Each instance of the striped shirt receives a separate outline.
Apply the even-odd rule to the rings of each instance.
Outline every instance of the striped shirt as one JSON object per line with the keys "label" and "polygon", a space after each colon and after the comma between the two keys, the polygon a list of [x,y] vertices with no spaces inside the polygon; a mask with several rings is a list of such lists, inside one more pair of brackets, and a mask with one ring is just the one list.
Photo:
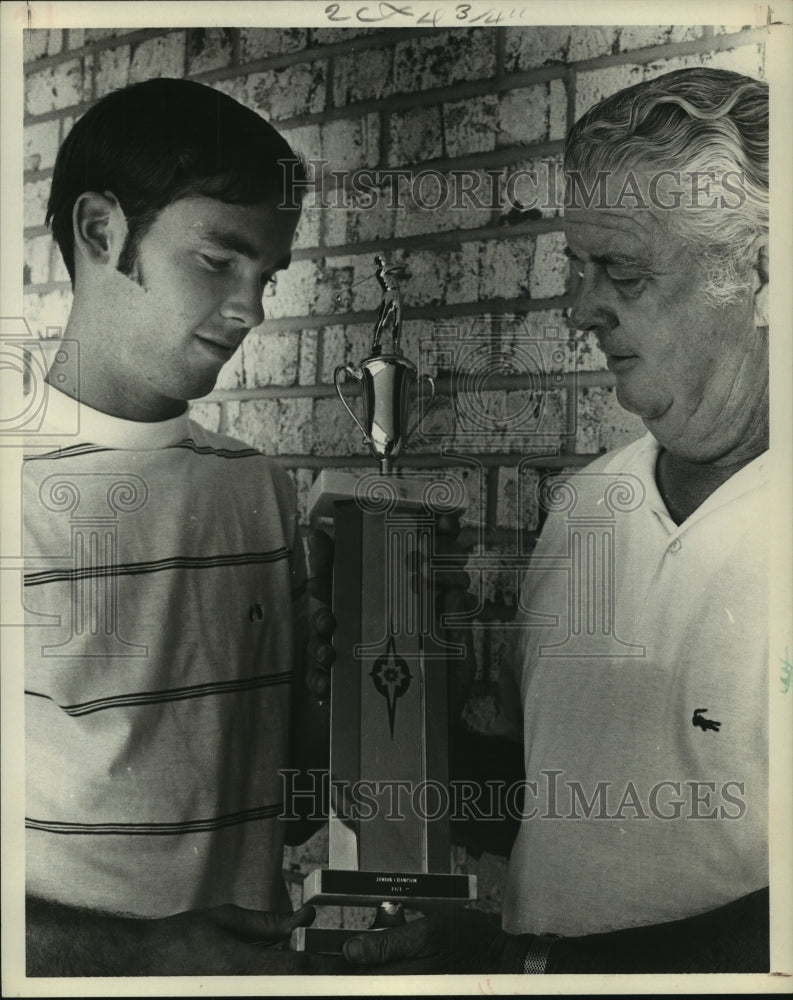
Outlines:
{"label": "striped shirt", "polygon": [[[258,452],[233,439],[206,431],[184,416],[161,423],[139,424],[92,411],[50,388],[46,423],[25,455],[24,482],[27,892],[71,905],[152,917],[224,903],[268,910],[288,908],[282,879],[281,784],[278,772],[287,762],[294,603],[304,590],[304,571],[292,487],[285,473]],[[79,413],[79,435],[69,438],[47,437],[74,425]]]}

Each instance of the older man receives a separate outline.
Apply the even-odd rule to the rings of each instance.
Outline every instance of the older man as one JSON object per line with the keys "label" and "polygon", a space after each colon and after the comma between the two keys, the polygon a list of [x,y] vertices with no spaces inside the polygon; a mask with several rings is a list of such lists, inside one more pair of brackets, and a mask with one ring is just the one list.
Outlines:
{"label": "older man", "polygon": [[567,139],[565,232],[580,280],[570,324],[598,337],[623,407],[642,416],[648,435],[543,492],[549,516],[526,578],[519,672],[524,719],[525,792],[522,821],[511,855],[501,931],[476,912],[429,918],[346,943],[345,954],[351,961],[381,963],[393,971],[614,972],[761,971],[768,968],[767,851],[767,536],[768,358],[767,354],[768,102],[766,85],[730,72],[691,68],[623,90],[584,114]]}

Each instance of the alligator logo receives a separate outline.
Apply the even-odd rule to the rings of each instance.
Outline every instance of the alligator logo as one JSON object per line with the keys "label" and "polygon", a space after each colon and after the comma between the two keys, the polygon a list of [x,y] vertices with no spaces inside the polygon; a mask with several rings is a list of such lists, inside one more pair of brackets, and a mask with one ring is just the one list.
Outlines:
{"label": "alligator logo", "polygon": [[710,730],[715,732],[719,732],[721,726],[721,722],[715,721],[706,718],[701,714],[707,711],[707,708],[696,708],[693,714],[692,724],[699,727],[704,731]]}

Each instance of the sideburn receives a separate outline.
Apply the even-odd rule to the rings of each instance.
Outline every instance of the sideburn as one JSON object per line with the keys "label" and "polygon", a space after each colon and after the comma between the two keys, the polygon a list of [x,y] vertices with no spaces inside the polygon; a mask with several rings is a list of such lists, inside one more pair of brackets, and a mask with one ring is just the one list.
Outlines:
{"label": "sideburn", "polygon": [[127,235],[118,260],[117,271],[134,282],[144,287],[138,264],[138,252],[141,241],[148,232],[156,219],[158,212],[149,212],[137,217],[133,216],[127,217]]}

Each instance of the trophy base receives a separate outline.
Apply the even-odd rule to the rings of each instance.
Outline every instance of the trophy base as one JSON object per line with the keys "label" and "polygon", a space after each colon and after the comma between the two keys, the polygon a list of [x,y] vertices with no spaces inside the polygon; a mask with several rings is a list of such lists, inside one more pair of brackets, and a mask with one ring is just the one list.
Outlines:
{"label": "trophy base", "polygon": [[476,876],[458,874],[407,873],[403,874],[326,869],[312,871],[304,883],[303,903],[319,904],[376,906],[378,909],[374,924],[366,929],[320,928],[305,927],[295,929],[292,938],[292,950],[335,955],[341,954],[344,943],[351,937],[378,932],[386,927],[404,923],[403,905],[416,910],[429,909],[442,903],[463,905],[476,899]]}
{"label": "trophy base", "polygon": [[331,869],[317,869],[306,877],[303,887],[303,902],[321,905],[344,905],[377,906],[382,902],[402,903],[416,909],[439,903],[458,902],[463,905],[476,899],[476,876],[463,874],[429,873],[400,873]]}

